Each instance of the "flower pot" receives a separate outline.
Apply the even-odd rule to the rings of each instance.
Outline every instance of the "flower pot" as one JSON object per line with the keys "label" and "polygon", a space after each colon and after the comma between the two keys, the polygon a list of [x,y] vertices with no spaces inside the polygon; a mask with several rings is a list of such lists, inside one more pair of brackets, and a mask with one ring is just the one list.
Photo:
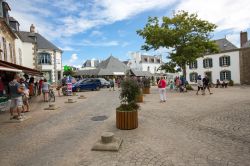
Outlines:
{"label": "flower pot", "polygon": [[118,129],[127,130],[134,129],[138,127],[138,112],[137,110],[133,111],[117,111],[116,109],[116,126]]}
{"label": "flower pot", "polygon": [[143,102],[143,94],[141,94],[137,96],[136,101],[136,102],[141,103]]}
{"label": "flower pot", "polygon": [[150,94],[150,88],[148,87],[144,87],[143,90],[143,94]]}

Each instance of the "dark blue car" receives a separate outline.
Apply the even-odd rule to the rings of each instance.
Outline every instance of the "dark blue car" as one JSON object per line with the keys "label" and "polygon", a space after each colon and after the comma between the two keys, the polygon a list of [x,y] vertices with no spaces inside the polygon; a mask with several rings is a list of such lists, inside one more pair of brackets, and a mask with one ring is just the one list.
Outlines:
{"label": "dark blue car", "polygon": [[100,81],[99,81],[95,79],[90,79],[92,78],[88,79],[81,80],[75,83],[72,88],[73,92],[79,92],[83,90],[99,90],[101,86],[101,85]]}

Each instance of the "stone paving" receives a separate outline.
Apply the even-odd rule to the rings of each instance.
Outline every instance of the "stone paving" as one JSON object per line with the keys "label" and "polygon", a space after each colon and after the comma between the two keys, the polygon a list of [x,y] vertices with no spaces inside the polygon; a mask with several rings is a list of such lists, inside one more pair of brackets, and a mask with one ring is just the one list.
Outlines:
{"label": "stone paving", "polygon": [[[151,88],[151,94],[144,96],[145,103],[140,104],[141,108],[139,112],[139,129],[125,131],[116,129],[115,124],[115,109],[119,104],[119,91],[109,91],[106,89],[96,92],[82,92],[88,99],[78,100],[76,96],[72,97],[78,102],[70,104],[65,103],[68,97],[63,97],[57,98],[56,104],[61,108],[54,111],[42,109],[49,105],[42,102],[32,107],[33,112],[28,114],[33,118],[21,123],[4,123],[9,117],[8,113],[0,114],[0,165],[7,166],[11,165],[30,166],[62,165],[69,166],[73,165],[94,166],[146,166],[161,166],[175,165],[180,166],[202,166],[210,165],[215,166],[219,165],[226,166],[250,166],[250,87],[231,87],[226,89],[213,89],[214,95],[196,96],[195,92],[181,93],[167,91],[167,103],[160,103],[157,88]],[[91,151],[91,146],[100,138],[102,131],[111,131],[117,136],[122,138],[123,142],[119,152],[105,152]],[[96,121],[90,120],[96,116],[107,116],[108,119],[101,121]]]}

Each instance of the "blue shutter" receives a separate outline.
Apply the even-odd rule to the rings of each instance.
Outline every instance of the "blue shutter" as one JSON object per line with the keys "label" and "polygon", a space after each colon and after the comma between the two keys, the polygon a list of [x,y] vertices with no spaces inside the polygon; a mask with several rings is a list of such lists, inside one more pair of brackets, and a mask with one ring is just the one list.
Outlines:
{"label": "blue shutter", "polygon": [[220,56],[219,61],[220,66],[222,66],[222,56],[221,58]]}
{"label": "blue shutter", "polygon": [[195,68],[197,69],[198,68],[198,64],[196,59],[195,64]]}
{"label": "blue shutter", "polygon": [[203,59],[203,68],[205,68],[205,59]]}
{"label": "blue shutter", "polygon": [[223,81],[223,71],[221,71],[220,74],[220,81]]}
{"label": "blue shutter", "polygon": [[192,81],[192,73],[189,74],[190,80],[191,83]]}
{"label": "blue shutter", "polygon": [[209,59],[209,67],[213,67],[212,59]]}
{"label": "blue shutter", "polygon": [[191,64],[190,62],[189,65],[189,69],[192,69]]}
{"label": "blue shutter", "polygon": [[228,73],[228,80],[231,80],[231,71],[227,71]]}
{"label": "blue shutter", "polygon": [[228,58],[228,66],[230,66],[230,56],[226,57]]}

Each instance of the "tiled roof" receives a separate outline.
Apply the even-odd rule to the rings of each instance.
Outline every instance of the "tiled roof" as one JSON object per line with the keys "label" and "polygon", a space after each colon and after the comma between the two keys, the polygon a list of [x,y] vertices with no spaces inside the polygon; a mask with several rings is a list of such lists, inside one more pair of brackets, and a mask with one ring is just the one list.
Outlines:
{"label": "tiled roof", "polygon": [[129,70],[131,71],[133,75],[141,77],[145,76],[148,77],[150,77],[154,75],[147,71],[141,71],[133,69]]}
{"label": "tiled roof", "polygon": [[218,46],[219,50],[219,52],[227,51],[231,50],[238,49],[237,47],[225,38],[223,38],[221,39],[215,40],[215,42]]}
{"label": "tiled roof", "polygon": [[34,43],[38,42],[37,43],[37,48],[40,49],[46,49],[57,50],[61,50],[41,35],[38,33],[34,33],[22,31],[18,31],[20,32],[17,32],[20,38],[23,42]]}

